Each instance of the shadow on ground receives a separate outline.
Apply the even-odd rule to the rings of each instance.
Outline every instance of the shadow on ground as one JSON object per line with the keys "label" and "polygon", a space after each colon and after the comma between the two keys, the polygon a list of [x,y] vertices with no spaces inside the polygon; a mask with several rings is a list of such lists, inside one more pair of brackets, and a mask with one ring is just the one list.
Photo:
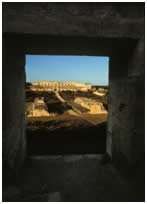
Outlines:
{"label": "shadow on ground", "polygon": [[[37,121],[38,123],[38,127],[40,123],[40,127],[36,129],[29,128],[26,130],[27,136],[27,147],[28,155],[37,155],[66,154],[70,154],[99,153],[103,153],[105,152],[106,144],[106,122],[95,126],[90,125],[78,127],[74,127],[70,126],[70,122],[69,120],[69,124],[67,120],[64,124],[64,121],[51,121],[43,122],[41,126],[41,122]],[[59,128],[54,128],[57,127]]]}

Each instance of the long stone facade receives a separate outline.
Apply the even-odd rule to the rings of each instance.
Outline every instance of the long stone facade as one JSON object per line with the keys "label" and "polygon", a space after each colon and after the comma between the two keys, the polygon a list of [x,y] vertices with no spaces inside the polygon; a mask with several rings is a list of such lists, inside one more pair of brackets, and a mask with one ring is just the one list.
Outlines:
{"label": "long stone facade", "polygon": [[65,82],[49,81],[41,81],[37,82],[34,82],[32,86],[30,87],[32,91],[86,91],[91,90],[92,86],[90,83],[79,83],[74,81],[70,82]]}

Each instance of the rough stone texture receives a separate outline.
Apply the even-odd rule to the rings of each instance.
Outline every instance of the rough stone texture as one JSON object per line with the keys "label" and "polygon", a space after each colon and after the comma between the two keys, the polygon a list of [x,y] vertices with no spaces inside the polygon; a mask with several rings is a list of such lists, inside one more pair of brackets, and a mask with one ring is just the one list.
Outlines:
{"label": "rough stone texture", "polygon": [[104,164],[102,163],[103,157],[102,155],[74,155],[64,156],[60,155],[58,156],[32,157],[26,164],[23,169],[20,173],[14,189],[19,188],[19,195],[14,190],[14,196],[12,196],[12,192],[8,191],[11,193],[3,195],[3,201],[9,201],[30,202],[49,201],[49,195],[53,194],[57,191],[54,202],[60,197],[60,202],[112,202],[141,201],[140,196],[140,192],[133,183],[122,176],[118,172],[111,163]]}
{"label": "rough stone texture", "polygon": [[34,82],[32,86],[31,85],[31,90],[34,91],[87,91],[91,89],[92,85],[88,83],[79,83],[74,81],[70,82],[65,82],[49,81],[41,81],[39,82]]}
{"label": "rough stone texture", "polygon": [[[132,166],[132,167],[136,165],[139,167],[141,162],[145,163],[144,162],[144,158],[145,136],[144,134],[145,130],[144,124],[145,114],[144,112],[145,108],[145,93],[144,86],[145,88],[144,79],[144,39],[139,40],[133,52],[132,56],[128,60],[124,61],[124,59],[120,57],[119,61],[112,57],[110,60],[110,65],[109,98],[109,107],[108,122],[107,151],[112,157],[112,158],[117,164],[125,167]],[[120,72],[116,72],[118,67],[119,67]],[[123,164],[127,164],[126,166]]]}
{"label": "rough stone texture", "polygon": [[[15,48],[13,49],[6,47],[3,48],[3,167],[7,166],[7,169],[16,170],[16,166],[18,168],[22,163],[24,159],[25,153],[26,144],[25,137],[25,108],[24,104],[25,96],[25,92],[24,88],[25,82],[25,57],[22,49],[16,51]],[[4,46],[6,46],[5,40],[3,40],[3,42]],[[7,173],[3,170],[3,174]]]}
{"label": "rough stone texture", "polygon": [[131,138],[132,142],[131,147],[131,154],[132,152],[131,158],[133,162],[137,162],[144,159],[145,149],[145,45],[144,38],[140,40],[139,40],[134,51],[130,60],[129,61],[128,77],[129,89],[129,115],[131,122]]}
{"label": "rough stone texture", "polygon": [[6,32],[16,33],[52,35],[69,36],[110,37],[127,37],[140,38],[144,32],[144,3],[22,3],[3,3],[3,31]]}
{"label": "rough stone texture", "polygon": [[39,117],[42,116],[49,116],[50,115],[48,111],[47,107],[44,101],[44,97],[40,98],[35,98],[35,99],[31,106],[32,106],[31,110],[28,115],[28,117],[35,116]]}
{"label": "rough stone texture", "polygon": [[81,106],[90,110],[89,113],[92,114],[101,114],[106,113],[107,115],[107,112],[104,107],[103,104],[104,103],[101,103],[95,100],[89,99],[91,98],[81,97],[76,97],[74,101],[76,103],[81,105]]}

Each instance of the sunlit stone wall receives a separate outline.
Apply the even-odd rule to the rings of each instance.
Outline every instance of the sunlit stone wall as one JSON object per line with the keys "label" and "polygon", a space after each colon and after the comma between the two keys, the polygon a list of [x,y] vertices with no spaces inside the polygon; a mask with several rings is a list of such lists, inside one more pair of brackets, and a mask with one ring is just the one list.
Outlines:
{"label": "sunlit stone wall", "polygon": [[65,82],[49,81],[40,81],[38,82],[34,82],[32,87],[31,88],[32,91],[68,91],[66,90],[71,91],[87,91],[91,89],[92,87],[92,85],[88,83],[83,83],[73,82],[75,81],[71,82]]}

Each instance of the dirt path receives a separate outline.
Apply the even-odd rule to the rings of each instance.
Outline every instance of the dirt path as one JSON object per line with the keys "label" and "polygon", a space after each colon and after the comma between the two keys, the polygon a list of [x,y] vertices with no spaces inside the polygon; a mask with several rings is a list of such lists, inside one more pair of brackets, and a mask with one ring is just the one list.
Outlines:
{"label": "dirt path", "polygon": [[68,112],[70,115],[79,116],[77,113],[72,110],[68,110]]}

